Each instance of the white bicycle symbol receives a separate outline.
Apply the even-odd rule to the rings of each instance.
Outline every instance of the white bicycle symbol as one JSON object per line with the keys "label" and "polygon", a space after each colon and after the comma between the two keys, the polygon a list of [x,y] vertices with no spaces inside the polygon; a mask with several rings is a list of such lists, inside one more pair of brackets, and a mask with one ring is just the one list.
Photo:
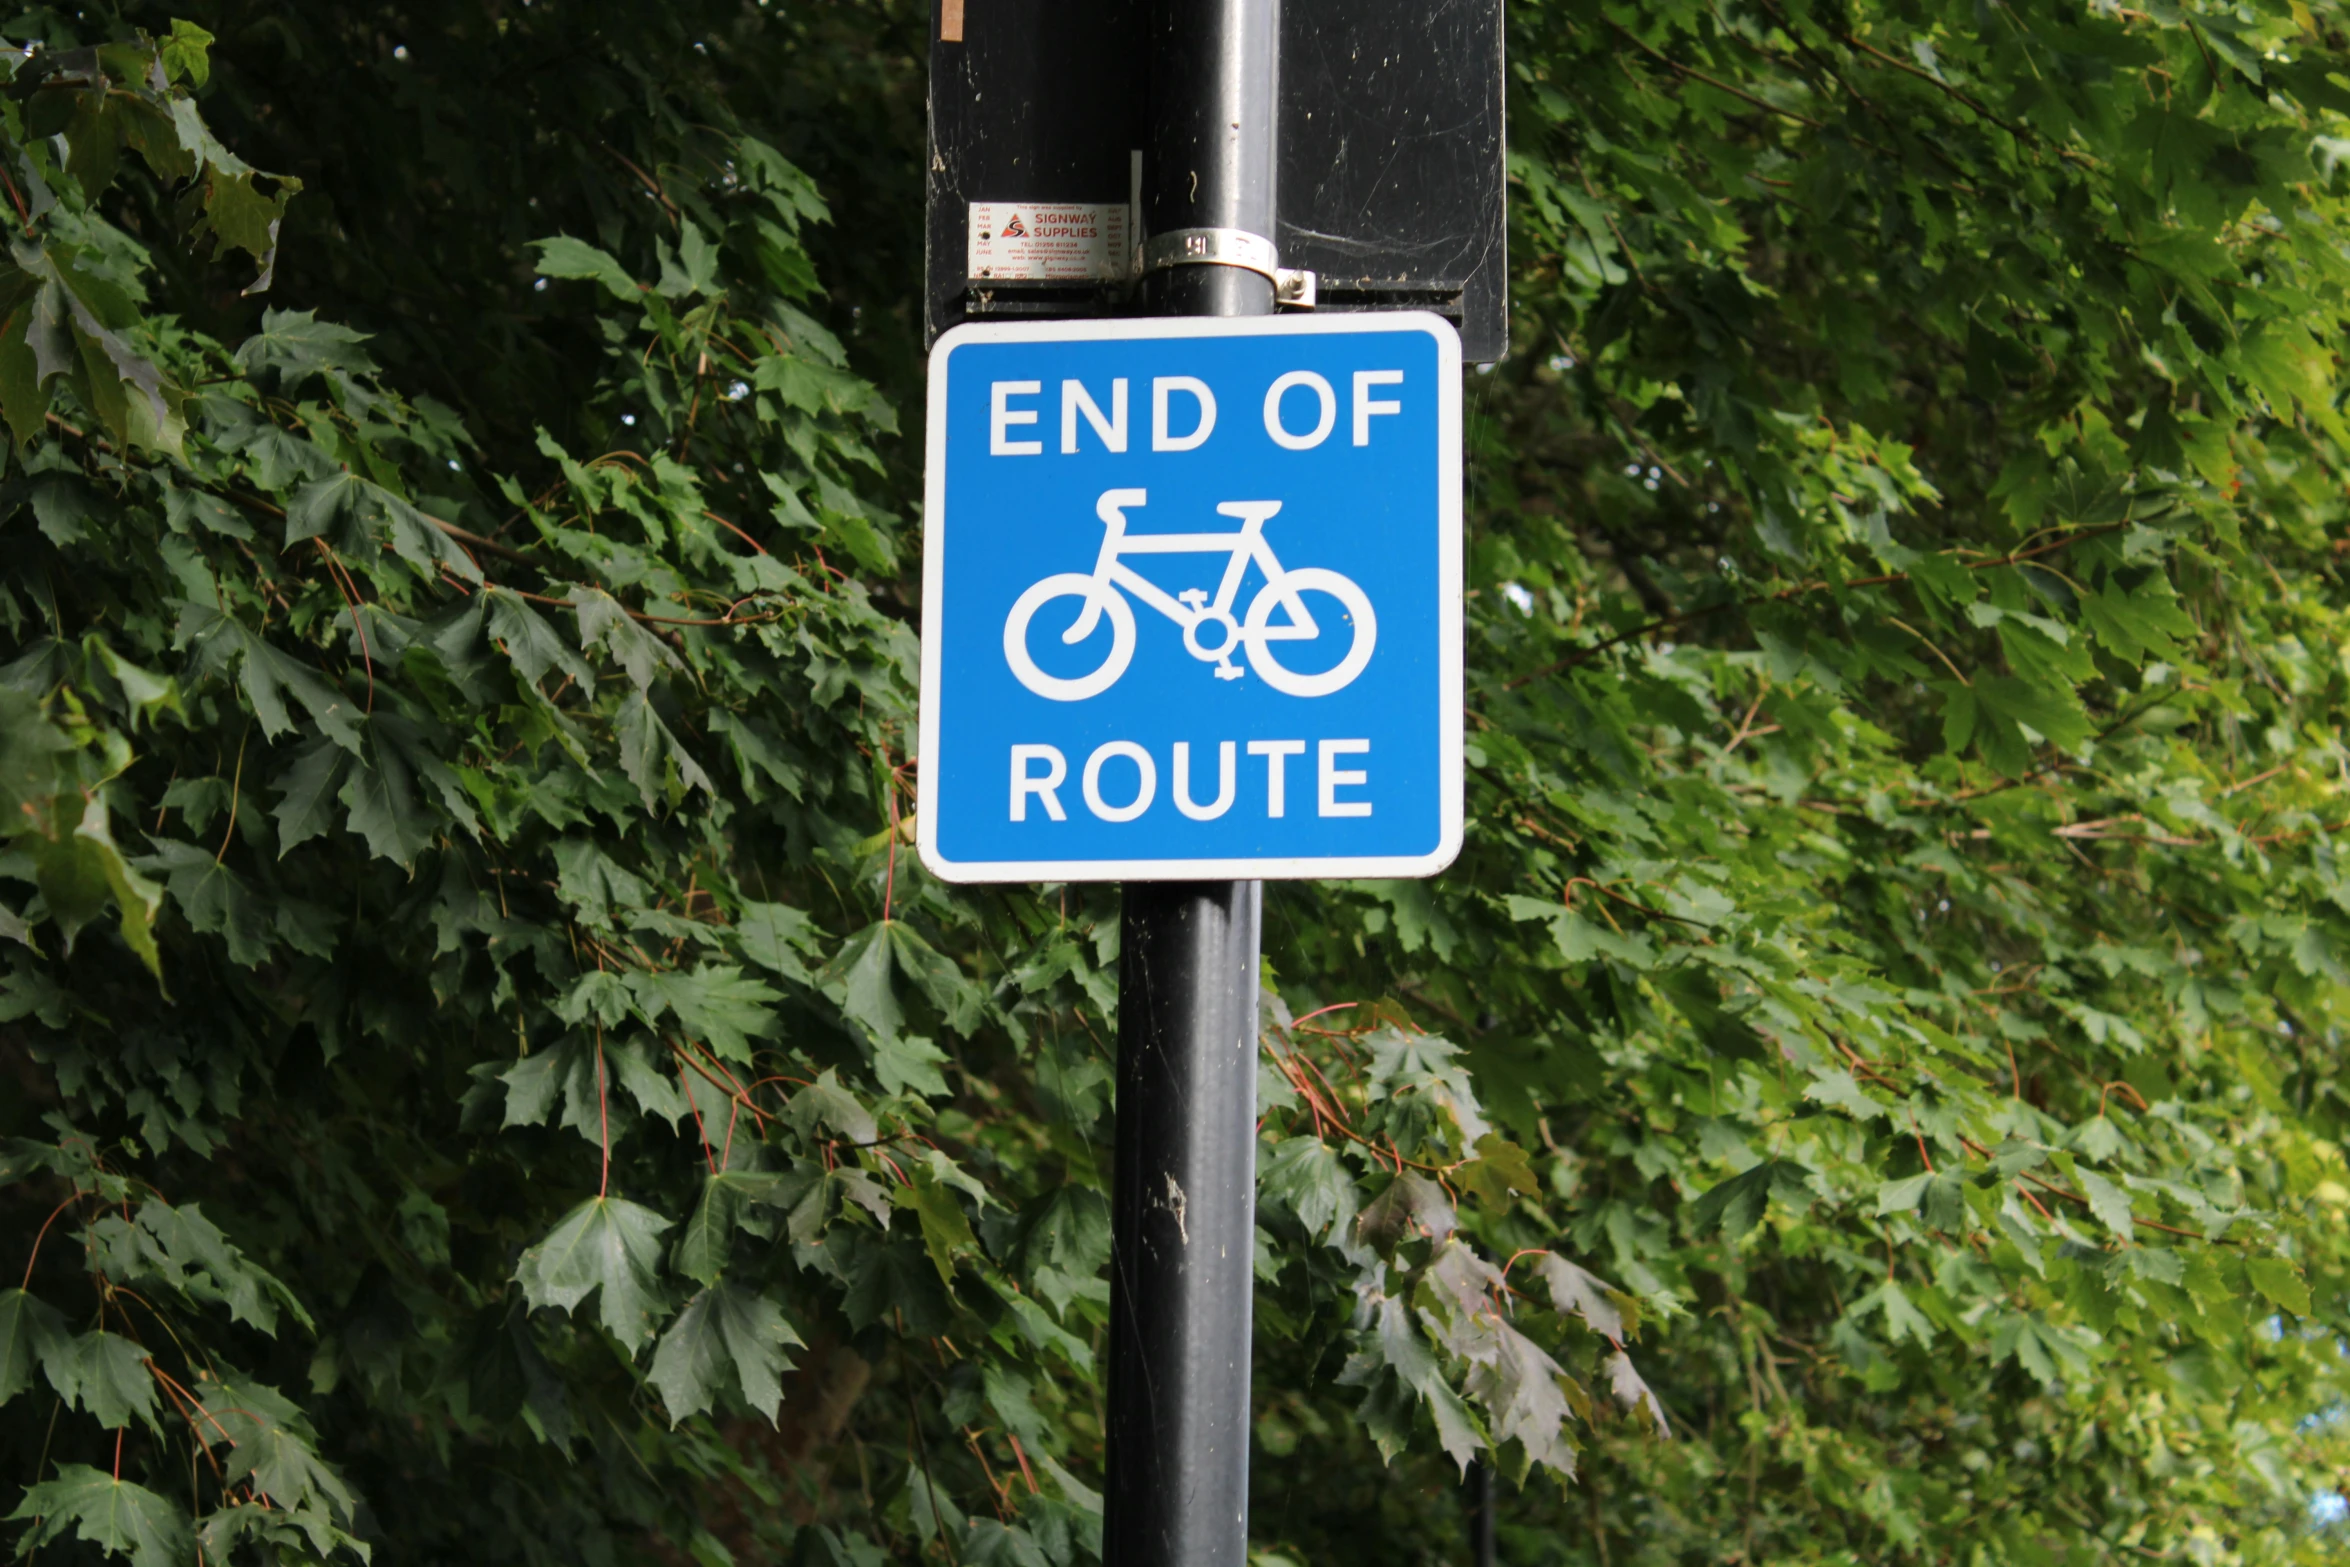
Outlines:
{"label": "white bicycle symbol", "polygon": [[[1241,520],[1238,532],[1128,536],[1124,509],[1147,504],[1145,489],[1112,489],[1101,494],[1096,510],[1107,531],[1093,572],[1051,574],[1029,587],[1014,604],[1004,630],[1004,654],[1017,679],[1033,693],[1057,701],[1081,701],[1105,691],[1123,675],[1133,656],[1136,633],[1134,610],[1119,589],[1147,603],[1182,628],[1185,647],[1196,659],[1216,664],[1216,678],[1235,681],[1246,673],[1229,662],[1236,646],[1245,651],[1250,667],[1274,689],[1296,697],[1324,697],[1349,685],[1370,661],[1376,640],[1376,621],[1370,601],[1354,580],[1324,568],[1285,569],[1263,536],[1264,523],[1282,509],[1280,501],[1238,501],[1219,504],[1218,513]],[[1073,646],[1091,634],[1104,614],[1110,619],[1113,640],[1106,660],[1090,674],[1064,680],[1040,669],[1026,647],[1030,621],[1046,603],[1069,594],[1081,598],[1084,607],[1060,640]],[[1325,672],[1299,675],[1275,660],[1271,643],[1314,640],[1323,633],[1301,596],[1310,589],[1336,598],[1352,626],[1353,644],[1341,661]],[[1230,558],[1213,601],[1198,587],[1172,596],[1122,562],[1122,554],[1227,554]],[[1267,580],[1239,621],[1231,613],[1245,569],[1254,560]],[[1203,647],[1199,631],[1206,626],[1221,628],[1219,643]],[[1271,622],[1276,607],[1287,613],[1282,624]]]}

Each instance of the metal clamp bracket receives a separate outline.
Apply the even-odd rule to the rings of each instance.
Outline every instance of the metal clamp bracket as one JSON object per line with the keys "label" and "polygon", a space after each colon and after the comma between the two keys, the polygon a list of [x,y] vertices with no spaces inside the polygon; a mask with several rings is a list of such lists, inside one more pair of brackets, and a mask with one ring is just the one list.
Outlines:
{"label": "metal clamp bracket", "polygon": [[1237,229],[1206,227],[1178,229],[1152,236],[1137,249],[1136,277],[1182,265],[1227,265],[1257,272],[1274,282],[1277,304],[1310,309],[1316,305],[1317,277],[1311,270],[1281,268],[1275,243],[1259,235]]}

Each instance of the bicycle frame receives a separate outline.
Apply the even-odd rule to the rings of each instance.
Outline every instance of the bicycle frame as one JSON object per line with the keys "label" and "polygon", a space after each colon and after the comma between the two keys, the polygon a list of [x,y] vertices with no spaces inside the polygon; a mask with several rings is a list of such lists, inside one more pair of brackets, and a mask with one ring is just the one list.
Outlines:
{"label": "bicycle frame", "polygon": [[[1232,533],[1128,534],[1124,508],[1144,504],[1146,491],[1110,489],[1099,498],[1096,514],[1107,527],[1093,574],[1097,581],[1120,588],[1188,631],[1203,621],[1217,620],[1234,627],[1220,654],[1227,657],[1239,634],[1231,612],[1248,564],[1254,560],[1271,585],[1280,586],[1287,572],[1263,537],[1263,524],[1282,508],[1278,501],[1225,502],[1217,506],[1218,513],[1240,519],[1242,526]],[[1230,557],[1212,602],[1197,588],[1172,596],[1124,563],[1120,557],[1131,554],[1220,554]],[[1263,629],[1265,640],[1305,640],[1318,636],[1318,628],[1299,595],[1285,592],[1279,599],[1292,624]],[[1092,633],[1103,611],[1100,596],[1092,597],[1062,640],[1073,645]]]}

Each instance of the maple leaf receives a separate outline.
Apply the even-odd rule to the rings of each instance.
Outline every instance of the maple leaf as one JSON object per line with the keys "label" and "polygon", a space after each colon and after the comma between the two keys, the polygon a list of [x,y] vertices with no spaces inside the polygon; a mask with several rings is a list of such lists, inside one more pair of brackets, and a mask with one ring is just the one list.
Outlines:
{"label": "maple leaf", "polygon": [[776,1303],[745,1285],[723,1284],[706,1288],[691,1299],[663,1335],[655,1353],[648,1379],[660,1392],[674,1424],[712,1407],[720,1398],[731,1398],[774,1422],[782,1396],[780,1377],[791,1365],[787,1350],[803,1343]]}
{"label": "maple leaf", "polygon": [[583,1201],[563,1217],[541,1242],[524,1252],[514,1276],[532,1305],[572,1312],[591,1293],[598,1293],[599,1321],[624,1346],[632,1352],[649,1337],[667,1310],[659,1288],[660,1236],[672,1223],[649,1209],[622,1199],[601,1196]]}
{"label": "maple leaf", "polygon": [[61,1465],[56,1479],[29,1487],[10,1520],[34,1522],[19,1548],[28,1552],[64,1536],[69,1528],[77,1538],[111,1554],[129,1557],[133,1567],[188,1567],[196,1558],[194,1530],[185,1509],[144,1488],[84,1464]]}

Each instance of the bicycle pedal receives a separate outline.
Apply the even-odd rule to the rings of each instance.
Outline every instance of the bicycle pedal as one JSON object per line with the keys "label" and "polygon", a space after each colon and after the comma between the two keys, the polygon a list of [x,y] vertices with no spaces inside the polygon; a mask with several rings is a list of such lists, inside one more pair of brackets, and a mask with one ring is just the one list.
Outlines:
{"label": "bicycle pedal", "polygon": [[1244,677],[1246,672],[1239,668],[1228,665],[1219,665],[1215,671],[1216,677],[1223,680],[1236,680]]}

